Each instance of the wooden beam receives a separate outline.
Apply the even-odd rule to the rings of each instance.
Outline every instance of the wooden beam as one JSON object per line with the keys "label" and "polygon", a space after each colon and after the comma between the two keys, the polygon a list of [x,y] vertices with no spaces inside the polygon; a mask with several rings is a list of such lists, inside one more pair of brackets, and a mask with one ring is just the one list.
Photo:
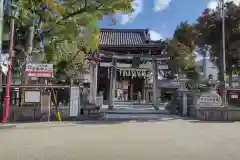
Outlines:
{"label": "wooden beam", "polygon": [[122,49],[127,50],[125,49],[132,50],[139,50],[137,49],[146,50],[157,50],[161,51],[165,49],[166,48],[166,44],[165,43],[163,44],[149,44],[133,45],[104,45],[100,44],[99,48],[102,49]]}
{"label": "wooden beam", "polygon": [[125,54],[119,55],[121,54],[117,54],[111,53],[113,54],[108,54],[100,53],[100,57],[113,58],[113,57],[117,59],[132,59],[136,57],[140,57],[140,60],[147,60],[152,61],[152,59],[161,60],[166,60],[170,59],[170,56],[166,55],[151,55],[135,54]]}

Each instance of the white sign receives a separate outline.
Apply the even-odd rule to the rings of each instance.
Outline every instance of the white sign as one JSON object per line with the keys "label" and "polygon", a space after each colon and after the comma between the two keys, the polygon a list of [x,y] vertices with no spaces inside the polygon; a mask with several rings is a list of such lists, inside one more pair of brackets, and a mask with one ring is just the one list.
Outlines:
{"label": "white sign", "polygon": [[53,64],[27,64],[26,66],[25,73],[28,75],[26,76],[33,77],[52,77],[53,75]]}
{"label": "white sign", "polygon": [[25,91],[25,102],[30,103],[39,103],[40,101],[40,91]]}
{"label": "white sign", "polygon": [[79,87],[71,87],[70,94],[70,115],[68,116],[73,117],[77,117],[79,112],[80,100],[80,92]]}
{"label": "white sign", "polygon": [[222,101],[220,96],[217,93],[213,92],[208,92],[206,93],[202,93],[198,99],[197,102],[196,106],[197,108],[204,107],[220,107],[222,105]]}
{"label": "white sign", "polygon": [[8,62],[9,54],[7,53],[2,53],[0,56],[1,56],[1,60],[0,63],[1,67],[1,71],[6,75],[8,71]]}

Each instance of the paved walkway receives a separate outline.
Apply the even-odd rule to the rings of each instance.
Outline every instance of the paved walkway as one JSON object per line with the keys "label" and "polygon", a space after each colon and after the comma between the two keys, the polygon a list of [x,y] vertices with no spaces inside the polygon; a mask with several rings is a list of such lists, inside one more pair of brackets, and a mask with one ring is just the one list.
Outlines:
{"label": "paved walkway", "polygon": [[115,105],[113,110],[108,110],[108,105],[103,105],[103,107],[101,109],[102,112],[113,114],[119,113],[122,114],[127,114],[131,113],[140,114],[164,114],[168,113],[165,109],[164,107],[157,107],[160,109],[157,111],[152,107],[154,106],[148,105],[127,105],[129,106],[125,105],[126,106],[120,105]]}
{"label": "paved walkway", "polygon": [[83,123],[75,122],[24,124],[17,124],[16,128],[0,130],[0,159],[5,160],[77,160],[81,159],[86,160],[94,160],[98,159],[111,160],[158,160],[162,159],[167,160],[239,160],[240,154],[239,150],[240,138],[239,134],[240,128],[240,123],[207,123],[195,121],[177,119],[170,117],[167,119],[166,117],[153,121],[135,121],[131,120],[127,121],[114,121],[85,122]]}

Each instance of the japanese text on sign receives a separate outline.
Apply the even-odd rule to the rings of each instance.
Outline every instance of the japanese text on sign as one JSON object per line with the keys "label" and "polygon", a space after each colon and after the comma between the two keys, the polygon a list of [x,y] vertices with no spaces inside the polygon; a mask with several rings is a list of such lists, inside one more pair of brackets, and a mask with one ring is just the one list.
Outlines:
{"label": "japanese text on sign", "polygon": [[26,67],[25,71],[27,75],[27,76],[32,77],[52,77],[53,75],[52,76],[53,72],[53,64],[27,64]]}
{"label": "japanese text on sign", "polygon": [[53,72],[53,65],[51,64],[27,64],[26,66],[26,70],[24,71],[37,72]]}

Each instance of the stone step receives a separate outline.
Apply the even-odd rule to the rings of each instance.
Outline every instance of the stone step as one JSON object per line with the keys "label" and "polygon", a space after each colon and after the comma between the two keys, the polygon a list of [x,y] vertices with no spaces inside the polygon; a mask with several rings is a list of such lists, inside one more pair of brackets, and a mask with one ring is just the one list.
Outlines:
{"label": "stone step", "polygon": [[[155,106],[151,105],[131,105],[127,104],[129,105],[118,104],[114,104],[114,107],[119,108],[152,108]],[[161,105],[160,104],[160,106],[161,106]],[[162,106],[163,106],[163,105],[162,104]]]}
{"label": "stone step", "polygon": [[145,109],[137,108],[139,109],[133,108],[122,108],[114,107],[114,109],[112,110],[108,110],[107,108],[103,108],[102,107],[101,112],[111,114],[165,114],[169,113],[163,108],[160,108],[158,111],[153,108],[143,108]]}
{"label": "stone step", "polygon": [[[120,103],[116,102],[118,103],[114,103],[114,107],[125,107],[140,108],[152,108],[153,106],[153,104],[146,104],[132,103]],[[165,107],[165,104],[163,103],[159,103],[158,106],[161,107]]]}
{"label": "stone step", "polygon": [[114,105],[115,104],[121,105],[119,104],[128,105],[148,105],[146,104],[150,105],[152,103],[140,103],[136,101],[114,101]]}

